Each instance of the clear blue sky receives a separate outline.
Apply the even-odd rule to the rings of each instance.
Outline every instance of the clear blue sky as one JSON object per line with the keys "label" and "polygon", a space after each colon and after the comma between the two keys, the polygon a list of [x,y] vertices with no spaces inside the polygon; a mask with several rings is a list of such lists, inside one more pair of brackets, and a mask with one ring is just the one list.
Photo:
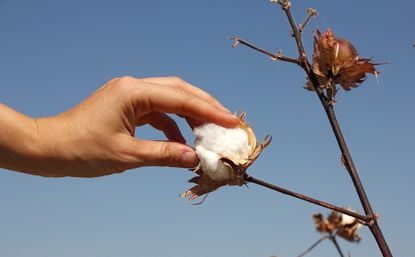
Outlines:
{"label": "clear blue sky", "polygon": [[[290,64],[275,62],[245,47],[231,48],[227,36],[238,35],[271,51],[283,50],[286,55],[297,56],[284,14],[267,0],[259,1],[172,1],[162,0],[108,1],[88,0],[56,1],[0,0],[0,101],[26,114],[37,117],[57,114],[77,104],[114,76],[129,75],[140,77],[178,75],[211,93],[232,110],[248,111],[248,120],[260,138],[271,132],[274,140],[251,169],[251,174],[282,186],[343,206],[350,206],[362,212],[352,184],[340,162],[340,154],[317,97],[302,88],[305,78],[301,70]],[[79,256],[98,257],[119,256],[242,257],[295,256],[319,238],[311,219],[312,213],[329,211],[256,186],[225,188],[211,194],[202,206],[193,206],[177,197],[190,186],[186,181],[192,176],[187,170],[168,168],[143,168],[116,175],[94,179],[48,179],[0,170],[0,257],[59,257]],[[415,29],[415,1],[316,1],[293,1],[295,15],[298,21],[303,19],[306,8],[315,7],[320,14],[305,31],[304,38],[309,54],[312,49],[311,29],[318,27],[322,30],[331,27],[335,34],[350,39],[361,55],[388,64],[378,67],[382,72],[378,82],[370,76],[361,87],[348,93],[339,93],[336,109],[353,156],[374,209],[381,215],[380,224],[395,256],[412,256],[415,239],[413,221],[415,188],[414,157],[415,150],[414,90]],[[358,246],[341,240],[341,247],[355,256],[380,256],[377,247],[368,229],[361,229],[362,241]],[[309,256],[336,257],[335,248],[326,241]],[[163,138],[159,132],[144,127],[138,129],[137,136],[152,139]],[[181,127],[188,141],[193,142],[192,132],[180,121]]]}

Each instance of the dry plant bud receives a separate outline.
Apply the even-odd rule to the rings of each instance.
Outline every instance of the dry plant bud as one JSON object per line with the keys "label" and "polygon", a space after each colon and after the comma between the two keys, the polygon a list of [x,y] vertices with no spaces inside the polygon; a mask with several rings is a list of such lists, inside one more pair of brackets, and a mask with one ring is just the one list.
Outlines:
{"label": "dry plant bud", "polygon": [[362,226],[357,219],[348,215],[344,214],[340,214],[334,211],[329,214],[327,218],[326,218],[320,213],[312,215],[317,231],[331,235],[329,236],[337,235],[342,238],[350,242],[359,242],[362,238],[358,235],[358,231]]}
{"label": "dry plant bud", "polygon": [[245,177],[247,168],[256,160],[264,148],[268,146],[271,140],[270,136],[266,136],[263,143],[258,145],[253,130],[245,121],[245,113],[242,113],[239,118],[239,125],[235,128],[226,128],[210,123],[195,128],[194,132],[196,136],[195,145],[196,153],[200,161],[199,165],[193,170],[198,176],[192,178],[188,182],[198,184],[181,195],[183,197],[188,197],[192,200],[198,197],[209,193],[225,185],[236,186],[240,186],[245,184]]}
{"label": "dry plant bud", "polygon": [[316,9],[312,8],[308,8],[307,10],[308,11],[306,12],[312,16],[318,16],[318,13]]}
{"label": "dry plant bud", "polygon": [[[324,89],[331,89],[334,97],[337,90],[335,84],[339,84],[344,90],[348,91],[359,86],[366,78],[368,73],[374,74],[376,77],[379,72],[375,68],[375,63],[371,62],[371,59],[359,58],[357,51],[351,43],[346,39],[335,37],[331,29],[329,29],[322,35],[318,29],[314,31],[314,48],[312,69],[316,75],[320,85]],[[305,88],[311,90],[315,90],[308,78]]]}

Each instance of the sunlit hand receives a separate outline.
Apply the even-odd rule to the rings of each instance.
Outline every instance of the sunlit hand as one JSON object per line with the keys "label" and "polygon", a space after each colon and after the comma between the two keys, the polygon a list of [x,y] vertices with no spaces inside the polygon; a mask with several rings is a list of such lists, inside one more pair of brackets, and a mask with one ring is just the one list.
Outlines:
{"label": "sunlit hand", "polygon": [[[57,116],[35,119],[33,125],[36,129],[35,142],[38,147],[28,156],[35,161],[28,161],[29,167],[16,164],[9,165],[5,164],[4,167],[38,175],[57,177],[65,176],[86,177],[95,177],[117,173],[137,167],[152,166],[193,167],[197,165],[198,160],[193,149],[187,145],[175,121],[165,113],[173,113],[185,118],[191,127],[204,122],[213,122],[229,128],[238,125],[238,119],[231,114],[216,100],[205,92],[176,77],[138,79],[130,77],[114,78],[84,101],[72,109]],[[135,138],[135,127],[148,124],[164,133],[168,140],[164,141],[152,141]]]}

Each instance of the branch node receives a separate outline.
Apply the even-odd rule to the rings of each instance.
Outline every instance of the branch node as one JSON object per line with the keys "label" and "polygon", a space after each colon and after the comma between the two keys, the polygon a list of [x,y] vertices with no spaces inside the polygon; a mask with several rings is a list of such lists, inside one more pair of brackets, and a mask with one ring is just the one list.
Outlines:
{"label": "branch node", "polygon": [[285,10],[289,9],[291,6],[291,2],[288,0],[271,0],[271,3],[277,4],[281,5],[282,9]]}
{"label": "branch node", "polygon": [[369,227],[374,225],[378,219],[380,215],[375,213],[376,214],[366,216],[369,218],[369,222],[368,220],[367,224]]}
{"label": "branch node", "polygon": [[316,9],[312,8],[308,8],[307,11],[308,14],[312,16],[318,16],[318,13]]}
{"label": "branch node", "polygon": [[282,50],[278,50],[274,55],[275,56],[270,56],[271,60],[275,61],[280,60],[281,60],[282,57],[283,59],[283,55]]}
{"label": "branch node", "polygon": [[235,48],[234,47],[238,46],[238,45],[240,42],[240,37],[238,36],[234,36],[236,37],[229,37],[227,38],[233,41],[233,45],[232,43],[231,47]]}

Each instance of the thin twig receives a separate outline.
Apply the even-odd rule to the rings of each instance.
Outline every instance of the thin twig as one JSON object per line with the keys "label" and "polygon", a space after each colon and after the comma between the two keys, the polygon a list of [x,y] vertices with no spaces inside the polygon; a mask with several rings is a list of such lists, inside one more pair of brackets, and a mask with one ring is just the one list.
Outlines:
{"label": "thin twig", "polygon": [[316,10],[312,8],[309,8],[307,11],[307,15],[304,21],[302,22],[304,23],[299,24],[298,29],[301,32],[303,32],[304,29],[308,23],[311,19],[313,17],[318,16],[318,14]]}
{"label": "thin twig", "polygon": [[344,257],[344,255],[336,239],[336,238],[335,234],[334,236],[330,237],[331,242],[332,241],[336,248],[338,252],[341,257]]}
{"label": "thin twig", "polygon": [[301,66],[301,63],[299,59],[297,59],[289,57],[284,56],[281,52],[277,52],[277,54],[274,54],[267,51],[263,49],[259,48],[252,44],[244,40],[237,36],[235,37],[230,37],[228,38],[234,41],[234,42],[232,46],[234,47],[238,45],[239,44],[241,44],[260,52],[266,54],[274,60],[279,60],[296,64]]}
{"label": "thin twig", "polygon": [[327,235],[324,236],[318,240],[305,251],[296,257],[302,257],[309,253],[312,250],[319,244],[326,239],[327,239],[331,236]]}
{"label": "thin twig", "polygon": [[305,195],[294,192],[278,186],[272,184],[258,179],[251,176],[247,174],[245,178],[245,181],[253,183],[279,192],[308,202],[327,208],[353,217],[359,220],[364,224],[371,221],[371,218],[357,213],[353,211],[333,205],[316,199],[310,197]]}

